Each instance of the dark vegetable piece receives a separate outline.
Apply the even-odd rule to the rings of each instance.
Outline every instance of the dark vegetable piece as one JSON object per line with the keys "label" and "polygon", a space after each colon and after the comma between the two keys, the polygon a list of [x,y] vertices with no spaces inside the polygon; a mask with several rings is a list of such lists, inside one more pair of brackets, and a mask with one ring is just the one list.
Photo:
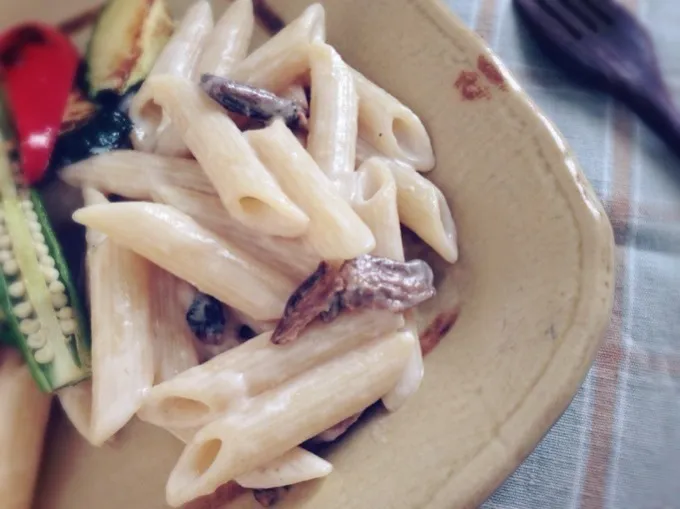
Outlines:
{"label": "dark vegetable piece", "polygon": [[91,97],[99,99],[101,92],[110,91],[121,96],[131,87],[143,80],[148,74],[173,31],[173,23],[165,0],[110,0],[100,14],[88,45],[86,60],[87,64],[86,80]]}
{"label": "dark vegetable piece", "polygon": [[227,319],[224,306],[220,301],[209,295],[198,292],[195,297],[186,315],[186,319],[189,326],[196,337],[203,342],[212,345],[217,345],[222,343],[222,337],[225,330]]}
{"label": "dark vegetable piece", "polygon": [[127,115],[123,112],[113,108],[104,107],[97,110],[86,120],[77,122],[72,129],[62,133],[59,137],[53,151],[50,168],[56,170],[94,155],[117,149],[128,149],[132,148],[129,136],[132,129],[132,123]]}
{"label": "dark vegetable piece", "polygon": [[67,266],[38,194],[24,185],[17,161],[11,154],[12,134],[10,123],[0,107],[0,138],[3,148],[0,153],[0,262],[2,271],[0,275],[0,307],[2,311],[4,339],[20,349],[37,383],[43,391],[48,392],[76,383],[90,376],[89,338],[86,320]]}
{"label": "dark vegetable piece", "polygon": [[299,104],[293,100],[282,98],[268,91],[221,77],[204,73],[201,77],[201,87],[210,97],[229,111],[263,123],[267,123],[276,118],[282,118],[290,128],[306,128],[308,112]]}
{"label": "dark vegetable piece", "polygon": [[257,333],[249,326],[244,324],[240,326],[238,332],[238,336],[241,341],[247,341],[257,336]]}
{"label": "dark vegetable piece", "polygon": [[316,270],[289,298],[282,318],[277,325],[271,339],[273,343],[282,344],[295,340],[303,329],[318,317],[327,322],[332,321],[340,312],[358,309],[376,309],[387,310],[394,313],[400,313],[414,307],[435,295],[432,270],[426,262],[419,260],[404,262],[368,255],[364,255],[345,262],[340,266],[334,266],[324,260]]}
{"label": "dark vegetable piece", "polygon": [[47,169],[49,162],[79,63],[78,51],[67,37],[53,27],[36,23],[14,27],[0,36],[0,64],[2,68],[2,81],[16,129],[22,171],[29,185],[41,180]]}
{"label": "dark vegetable piece", "polygon": [[285,495],[290,490],[291,486],[285,486],[281,487],[264,489],[253,489],[253,496],[260,505],[267,508],[275,506]]}

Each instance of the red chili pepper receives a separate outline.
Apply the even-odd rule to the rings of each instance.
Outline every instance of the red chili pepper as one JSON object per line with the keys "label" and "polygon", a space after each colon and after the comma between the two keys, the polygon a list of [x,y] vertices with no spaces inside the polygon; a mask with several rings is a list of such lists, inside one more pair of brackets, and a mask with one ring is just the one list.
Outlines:
{"label": "red chili pepper", "polygon": [[79,63],[79,53],[67,36],[52,27],[37,23],[31,23],[15,27],[0,35],[0,67],[2,71],[2,80],[15,123],[19,147],[21,166],[28,183],[32,184],[38,182],[46,171],[53,147],[60,130],[60,126]]}

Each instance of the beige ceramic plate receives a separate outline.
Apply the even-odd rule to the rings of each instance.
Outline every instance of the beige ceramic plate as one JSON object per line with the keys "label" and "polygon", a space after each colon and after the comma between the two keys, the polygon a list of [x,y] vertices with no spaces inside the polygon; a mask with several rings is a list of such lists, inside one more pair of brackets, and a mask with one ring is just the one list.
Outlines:
{"label": "beige ceramic plate", "polygon": [[[399,413],[373,416],[328,453],[336,471],[325,481],[295,488],[281,507],[337,509],[380,508],[408,509],[473,507],[482,501],[525,457],[569,403],[591,363],[608,316],[612,298],[612,236],[606,215],[557,131],[539,113],[481,41],[435,0],[326,0],[329,36],[346,60],[412,107],[423,119],[432,136],[439,165],[430,176],[450,200],[460,232],[461,259],[454,269],[436,262],[439,295],[423,315],[424,326],[447,328],[459,313],[458,321],[426,361],[426,377],[420,393]],[[114,444],[100,449],[90,448],[60,416],[53,422],[36,509],[164,509],[164,483],[182,447],[165,432],[137,423],[125,430]],[[28,17],[59,19],[83,10],[93,0],[24,0],[0,7],[2,23]],[[275,0],[270,3],[288,21],[301,11],[309,0]],[[232,507],[257,507],[250,496],[244,494]],[[191,507],[222,507],[216,500],[206,500]]]}

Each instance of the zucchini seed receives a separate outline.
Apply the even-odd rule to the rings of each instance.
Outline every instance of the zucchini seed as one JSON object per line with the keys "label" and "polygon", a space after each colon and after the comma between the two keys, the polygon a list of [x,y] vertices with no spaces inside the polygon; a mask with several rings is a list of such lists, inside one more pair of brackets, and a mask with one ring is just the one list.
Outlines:
{"label": "zucchini seed", "polygon": [[27,340],[27,344],[30,348],[35,350],[41,348],[45,345],[46,341],[46,337],[42,331],[38,331],[38,332],[28,335]]}
{"label": "zucchini seed", "polygon": [[40,329],[40,325],[38,321],[31,319],[22,319],[19,325],[19,328],[21,333],[27,336],[34,333],[38,332]]}
{"label": "zucchini seed", "polygon": [[50,344],[45,344],[45,346],[35,352],[34,355],[35,360],[40,364],[47,364],[53,361],[55,355],[53,348]]}
{"label": "zucchini seed", "polygon": [[58,310],[62,308],[68,304],[68,300],[67,296],[63,293],[55,293],[51,295],[51,300],[54,308]]}
{"label": "zucchini seed", "polygon": [[21,281],[17,281],[13,283],[8,286],[8,292],[11,297],[16,299],[20,298],[24,296],[26,291],[25,284]]}
{"label": "zucchini seed", "polygon": [[19,267],[17,261],[13,259],[12,259],[5,261],[3,264],[3,271],[5,275],[10,276],[15,276],[19,271]]}
{"label": "zucchini seed", "polygon": [[21,319],[28,318],[33,312],[33,307],[30,302],[22,302],[14,306],[13,311],[16,316]]}
{"label": "zucchini seed", "polygon": [[65,319],[67,320],[60,320],[60,324],[62,332],[67,336],[72,335],[75,333],[76,325],[74,320],[70,319]]}

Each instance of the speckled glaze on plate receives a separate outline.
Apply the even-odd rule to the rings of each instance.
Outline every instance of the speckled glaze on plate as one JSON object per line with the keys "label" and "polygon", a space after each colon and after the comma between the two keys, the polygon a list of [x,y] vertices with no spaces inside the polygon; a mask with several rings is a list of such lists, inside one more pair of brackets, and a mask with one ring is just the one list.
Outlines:
{"label": "speckled glaze on plate", "polygon": [[[404,101],[423,119],[433,139],[438,165],[430,175],[450,201],[459,230],[461,261],[453,268],[434,260],[439,294],[422,312],[422,325],[433,334],[457,321],[426,361],[426,376],[420,392],[404,409],[392,415],[376,412],[326,453],[336,469],[327,480],[295,487],[279,507],[310,509],[447,509],[477,506],[525,457],[569,403],[589,368],[608,320],[613,294],[613,238],[607,217],[560,135],[534,106],[484,43],[436,0],[326,0],[329,39],[349,63]],[[164,509],[164,484],[182,445],[163,431],[136,422],[124,430],[114,443],[101,449],[90,448],[58,414],[52,425],[35,509]],[[57,22],[96,4],[91,0],[25,0],[0,7],[2,24],[31,17]],[[258,507],[250,495],[226,488],[216,496],[190,504],[191,509]],[[306,0],[270,0],[269,4],[285,21],[293,18],[310,2]],[[216,12],[226,4],[215,0]]]}

